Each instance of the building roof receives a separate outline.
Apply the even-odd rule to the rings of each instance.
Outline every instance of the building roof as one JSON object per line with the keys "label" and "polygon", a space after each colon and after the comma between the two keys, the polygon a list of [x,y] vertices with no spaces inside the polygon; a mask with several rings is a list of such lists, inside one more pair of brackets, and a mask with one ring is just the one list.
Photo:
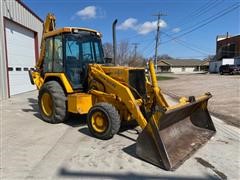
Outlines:
{"label": "building roof", "polygon": [[201,61],[201,66],[209,66],[209,64],[210,60],[208,59]]}
{"label": "building roof", "polygon": [[190,67],[195,66],[199,66],[204,62],[198,59],[162,59],[164,60],[159,60],[158,62],[158,66],[168,66],[166,65],[173,66],[190,66],[188,67],[192,66]]}
{"label": "building roof", "polygon": [[157,66],[170,66],[170,64],[164,61],[160,60],[157,64],[159,65]]}
{"label": "building roof", "polygon": [[240,38],[240,35],[233,35],[235,36],[229,35],[218,35],[217,37],[217,41],[223,41],[227,39],[231,39]]}

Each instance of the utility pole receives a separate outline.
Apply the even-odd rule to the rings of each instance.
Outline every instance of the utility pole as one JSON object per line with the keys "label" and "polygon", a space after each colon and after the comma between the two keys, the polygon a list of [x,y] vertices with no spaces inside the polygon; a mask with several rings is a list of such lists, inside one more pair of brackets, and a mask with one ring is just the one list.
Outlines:
{"label": "utility pole", "polygon": [[157,73],[157,63],[158,49],[160,42],[160,24],[161,16],[166,16],[165,14],[159,13],[155,15],[152,16],[157,16],[157,31],[156,38],[155,51],[155,55],[154,59],[155,63],[155,69]]}
{"label": "utility pole", "polygon": [[136,60],[137,50],[137,46],[138,48],[139,43],[132,43],[133,46],[134,44],[134,60]]}

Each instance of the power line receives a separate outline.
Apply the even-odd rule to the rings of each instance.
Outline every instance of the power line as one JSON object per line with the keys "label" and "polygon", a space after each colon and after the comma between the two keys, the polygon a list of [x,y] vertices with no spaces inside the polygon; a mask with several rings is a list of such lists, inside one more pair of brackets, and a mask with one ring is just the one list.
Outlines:
{"label": "power line", "polygon": [[145,46],[144,47],[142,51],[141,50],[142,55],[144,52],[146,55],[147,56],[148,56],[155,51],[154,50],[155,39],[151,39],[153,40],[151,41]]}
{"label": "power line", "polygon": [[201,11],[197,13],[193,16],[191,16],[191,20],[193,17],[199,17],[204,14],[205,14],[210,10],[214,8],[217,8],[215,7],[219,5],[225,0],[220,1],[220,2],[217,0],[214,1]]}
{"label": "power line", "polygon": [[[174,41],[185,47],[194,51],[202,54],[207,55],[212,54],[208,52],[207,52],[196,47],[193,46],[195,45],[189,44],[185,41],[178,39],[174,39]],[[161,32],[166,36],[172,38],[173,38],[173,37],[165,32]]]}
{"label": "power line", "polygon": [[149,43],[145,44],[147,45],[142,48],[140,49],[142,49],[141,53],[145,52],[145,51],[151,47],[153,47],[153,43],[155,42],[155,39],[151,38],[151,42],[150,40]]}
{"label": "power line", "polygon": [[212,22],[229,13],[238,8],[239,8],[240,4],[238,3],[236,3],[231,6],[230,6],[222,11],[217,13],[217,14],[214,15],[209,18],[208,18],[200,22],[200,23],[202,22],[202,24],[193,26],[192,27],[191,29],[170,39],[166,41],[162,42],[162,44],[167,43],[175,39],[186,35],[203,27]]}
{"label": "power line", "polygon": [[[218,0],[215,0],[214,2],[211,0],[207,1],[209,2],[203,4],[203,5],[198,8],[193,10],[192,12],[187,14],[187,15],[180,19],[183,19],[183,22],[187,22],[185,21],[189,22],[189,19],[193,19],[192,18],[197,16],[195,15],[202,11],[206,9],[207,7],[212,6],[210,5],[214,3]],[[179,27],[178,23],[181,21],[178,21],[177,24]],[[182,25],[179,26],[182,27]]]}
{"label": "power line", "polygon": [[[154,49],[150,49],[152,50],[146,55],[149,56],[152,54],[154,54]],[[151,56],[154,57],[154,56],[155,55]]]}
{"label": "power line", "polygon": [[[149,51],[149,53],[147,53],[147,55],[146,56],[149,56],[152,55],[152,57],[154,57],[154,50],[155,50],[155,48],[152,48],[154,46],[155,41],[152,42],[152,44],[151,44],[152,45],[147,48],[148,50],[146,52],[148,52]],[[150,49],[148,48],[151,47]],[[149,51],[150,50],[150,51]]]}
{"label": "power line", "polygon": [[[179,27],[183,27],[187,25],[192,23],[192,19],[193,20],[197,21],[195,20],[197,19],[203,15],[207,14],[210,10],[214,8],[214,9],[222,3],[223,3],[224,0],[220,1],[220,2],[217,0],[214,1],[205,8],[200,11],[199,11],[194,14],[190,16],[188,16],[190,17],[185,20],[188,20],[184,22],[187,22],[182,24],[183,25],[178,25]],[[184,31],[184,30],[185,29],[181,30]],[[184,28],[187,29],[189,28]]]}
{"label": "power line", "polygon": [[203,8],[200,8],[196,11],[194,11],[194,14],[189,16],[190,18],[198,16],[204,12],[206,12],[206,9],[207,11],[210,7],[215,6],[216,3],[218,3],[218,0],[213,1],[211,0],[209,1],[205,4],[201,7]]}

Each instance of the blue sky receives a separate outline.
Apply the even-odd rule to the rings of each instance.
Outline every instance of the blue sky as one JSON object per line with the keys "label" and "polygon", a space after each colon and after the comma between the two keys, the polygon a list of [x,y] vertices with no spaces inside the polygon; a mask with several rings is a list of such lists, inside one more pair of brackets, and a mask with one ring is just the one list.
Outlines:
{"label": "blue sky", "polygon": [[112,42],[112,37],[111,26],[114,19],[118,18],[117,39],[118,43],[122,40],[129,41],[129,43],[139,43],[137,51],[146,57],[153,56],[155,44],[154,40],[156,35],[157,20],[154,14],[161,12],[167,15],[162,17],[161,25],[161,34],[160,39],[159,54],[167,54],[174,57],[181,58],[197,58],[201,59],[205,57],[209,54],[215,54],[216,35],[225,34],[228,32],[232,35],[240,34],[240,9],[238,0],[184,0],[140,0],[138,1],[134,0],[130,1],[122,0],[104,0],[100,1],[94,0],[89,1],[71,0],[24,0],[24,3],[43,19],[48,12],[53,12],[57,19],[57,27],[68,26],[76,26],[92,28],[100,31],[103,35],[103,42]]}

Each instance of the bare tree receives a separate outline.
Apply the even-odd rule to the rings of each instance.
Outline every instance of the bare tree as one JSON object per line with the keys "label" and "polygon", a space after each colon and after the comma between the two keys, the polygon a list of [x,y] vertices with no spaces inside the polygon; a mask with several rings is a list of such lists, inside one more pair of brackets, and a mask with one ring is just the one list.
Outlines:
{"label": "bare tree", "polygon": [[107,42],[108,43],[104,43],[103,46],[104,53],[105,57],[109,58],[113,58],[113,49],[112,44]]}
{"label": "bare tree", "polygon": [[[145,61],[143,57],[137,52],[135,57],[134,49],[130,45],[128,41],[120,41],[120,42],[117,46],[117,50],[116,63],[120,65],[136,66],[140,67],[141,66],[145,66]],[[106,57],[108,57],[112,58],[113,56],[113,48],[111,43],[105,43],[103,44],[103,48],[105,56]]]}
{"label": "bare tree", "polygon": [[207,57],[203,59],[204,61],[207,60],[212,61],[216,59],[217,58],[216,55],[208,55]]}
{"label": "bare tree", "polygon": [[130,52],[130,48],[129,43],[128,41],[120,41],[120,42],[117,47],[117,63],[121,65],[124,65],[128,64]]}
{"label": "bare tree", "polygon": [[146,63],[145,59],[140,55],[138,53],[135,58],[135,56],[132,56],[132,58],[130,58],[128,64],[129,66],[138,67],[145,67]]}
{"label": "bare tree", "polygon": [[163,54],[158,56],[158,60],[161,59],[175,59],[167,54]]}

